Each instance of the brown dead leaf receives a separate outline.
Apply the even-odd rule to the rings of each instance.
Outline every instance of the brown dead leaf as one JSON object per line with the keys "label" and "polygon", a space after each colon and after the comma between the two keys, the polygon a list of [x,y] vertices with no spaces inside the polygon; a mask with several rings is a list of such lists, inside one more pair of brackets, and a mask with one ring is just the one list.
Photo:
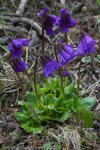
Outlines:
{"label": "brown dead leaf", "polygon": [[65,142],[63,145],[63,150],[65,150]]}
{"label": "brown dead leaf", "polygon": [[36,146],[40,146],[41,145],[41,141],[39,140],[37,141],[36,142]]}
{"label": "brown dead leaf", "polygon": [[1,81],[0,82],[0,94],[3,90],[3,85]]}

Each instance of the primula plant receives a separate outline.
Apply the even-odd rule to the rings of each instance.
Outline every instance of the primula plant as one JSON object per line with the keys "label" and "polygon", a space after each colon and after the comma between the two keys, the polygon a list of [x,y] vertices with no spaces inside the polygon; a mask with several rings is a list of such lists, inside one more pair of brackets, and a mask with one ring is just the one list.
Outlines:
{"label": "primula plant", "polygon": [[[93,127],[93,117],[90,109],[95,103],[95,98],[91,97],[80,98],[81,94],[80,88],[80,75],[81,61],[83,56],[89,55],[96,52],[94,48],[96,41],[94,40],[83,32],[81,28],[80,33],[80,38],[78,46],[77,51],[74,50],[73,46],[68,44],[68,40],[67,35],[68,31],[71,32],[68,29],[76,26],[76,21],[70,16],[69,12],[64,9],[60,9],[60,15],[58,18],[54,15],[49,15],[47,6],[37,14],[42,26],[42,50],[40,54],[36,58],[34,68],[34,72],[33,79],[31,79],[27,71],[28,65],[23,61],[21,57],[22,51],[22,46],[28,46],[29,39],[23,39],[9,38],[8,42],[8,46],[9,50],[12,55],[12,57],[9,61],[17,76],[19,80],[20,85],[22,89],[22,102],[21,99],[18,103],[21,107],[20,112],[15,112],[15,116],[18,121],[21,125],[24,130],[29,133],[41,133],[44,128],[42,125],[43,122],[50,123],[63,122],[68,119],[74,115],[77,117],[77,121],[81,123],[81,132],[82,130],[82,126],[83,122],[87,127]],[[44,54],[44,36],[45,30],[47,35],[51,35],[54,34],[53,27],[54,24],[61,28],[61,32],[66,34],[66,44],[61,41],[59,41],[55,44],[54,49],[55,59],[53,59]],[[79,57],[80,61],[78,80],[76,84],[75,81],[70,82],[69,77],[69,70],[67,66],[70,61],[72,61],[75,57]],[[27,94],[27,101],[24,101],[24,93],[23,84],[20,78],[19,72],[22,72],[26,74],[30,82],[34,92],[27,91],[26,96]],[[41,85],[37,84],[37,64],[40,63],[43,70],[43,73],[45,78],[45,82]],[[82,137],[82,131],[81,134]]]}

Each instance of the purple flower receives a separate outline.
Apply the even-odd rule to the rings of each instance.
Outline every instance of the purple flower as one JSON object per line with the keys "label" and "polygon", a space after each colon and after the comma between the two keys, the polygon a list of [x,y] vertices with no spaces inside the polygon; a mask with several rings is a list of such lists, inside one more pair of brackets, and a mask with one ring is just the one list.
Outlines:
{"label": "purple flower", "polygon": [[29,66],[23,61],[18,58],[11,58],[10,60],[12,64],[13,68],[15,71],[16,72],[23,72],[24,70],[25,69]]}
{"label": "purple flower", "polygon": [[70,28],[76,26],[76,21],[71,17],[69,12],[67,11],[65,10],[67,9],[61,9],[60,11],[60,15],[57,19],[55,24],[57,25],[55,26],[59,26],[61,28],[61,32],[64,33],[68,32],[68,28]]}
{"label": "purple flower", "polygon": [[90,55],[91,53],[95,53],[96,51],[94,48],[95,43],[96,45],[96,40],[94,40],[89,36],[82,32],[81,34],[80,41],[78,45],[78,46],[77,50],[76,55],[81,56]]}
{"label": "purple flower", "polygon": [[21,51],[22,45],[28,47],[28,43],[29,39],[18,39],[12,38],[14,39],[10,38],[9,37],[8,44],[8,48],[12,55],[12,57],[19,58],[22,53],[22,49]]}
{"label": "purple flower", "polygon": [[43,72],[46,78],[49,77],[51,77],[53,72],[57,70],[57,68],[58,70],[61,65],[54,60],[50,58],[49,57],[44,55],[40,55],[41,62],[42,66]]}
{"label": "purple flower", "polygon": [[65,65],[63,71],[63,75],[64,77],[68,76],[68,73]]}
{"label": "purple flower", "polygon": [[42,26],[44,29],[45,31],[46,29],[46,34],[49,35],[55,34],[54,33],[54,31],[52,29],[53,25],[56,21],[57,17],[54,15],[49,15],[48,13],[48,9],[46,6],[45,8],[38,13],[37,12],[37,17],[41,20]]}
{"label": "purple flower", "polygon": [[75,56],[75,51],[72,47],[72,45],[65,45],[61,43],[63,42],[59,41],[58,40],[56,47],[56,51],[59,56],[59,59],[62,66],[63,64],[63,66],[67,64],[69,61],[73,60],[73,59]]}

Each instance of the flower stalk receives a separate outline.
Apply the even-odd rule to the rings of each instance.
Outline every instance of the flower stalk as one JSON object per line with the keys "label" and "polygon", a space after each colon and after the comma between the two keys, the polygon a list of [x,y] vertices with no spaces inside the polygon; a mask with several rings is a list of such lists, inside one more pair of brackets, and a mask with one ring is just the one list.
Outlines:
{"label": "flower stalk", "polygon": [[77,101],[78,103],[79,95],[79,91],[80,79],[80,73],[82,60],[82,56],[81,55],[80,62],[79,68],[78,81],[78,90],[77,97]]}
{"label": "flower stalk", "polygon": [[26,69],[24,71],[28,78],[30,82],[33,89],[34,92],[34,84],[28,73]]}
{"label": "flower stalk", "polygon": [[[66,44],[68,44],[68,39],[67,32],[65,32],[65,34]],[[69,72],[69,63],[67,63],[67,69]]]}
{"label": "flower stalk", "polygon": [[42,54],[44,54],[44,24],[42,22]]}
{"label": "flower stalk", "polygon": [[27,105],[24,100],[24,90],[22,82],[18,73],[15,71],[12,63],[11,60],[9,60],[10,64],[12,67],[15,73],[16,74],[20,84],[22,91],[22,101],[26,108],[29,110],[29,107],[28,109]]}
{"label": "flower stalk", "polygon": [[39,56],[37,56],[35,61],[34,70],[34,90],[37,102],[39,103],[37,104],[40,104],[43,108],[48,109],[49,109],[49,108],[45,106],[40,102],[37,91],[36,82],[36,71],[37,63]]}
{"label": "flower stalk", "polygon": [[[59,72],[61,84],[61,87],[63,95],[63,104],[64,102],[65,97],[64,92],[63,82],[62,73],[62,68],[60,66],[59,69],[60,71]],[[59,64],[58,56],[57,58],[56,46],[55,47],[55,52],[56,60]]]}
{"label": "flower stalk", "polygon": [[65,32],[65,34],[66,44],[68,44],[68,39],[67,32]]}

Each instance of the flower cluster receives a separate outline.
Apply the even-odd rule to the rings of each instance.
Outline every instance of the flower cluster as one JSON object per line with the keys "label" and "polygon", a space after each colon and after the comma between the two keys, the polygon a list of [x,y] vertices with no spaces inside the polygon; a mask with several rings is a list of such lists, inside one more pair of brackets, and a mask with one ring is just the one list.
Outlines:
{"label": "flower cluster", "polygon": [[26,69],[28,66],[24,61],[20,60],[20,57],[22,53],[22,46],[24,46],[28,47],[28,45],[29,39],[21,39],[9,38],[8,41],[8,48],[10,52],[12,55],[11,61],[13,65],[14,70],[17,72],[23,72],[25,68]]}
{"label": "flower cluster", "polygon": [[59,26],[61,28],[61,32],[64,33],[68,32],[68,28],[75,27],[76,25],[76,21],[71,17],[69,12],[67,11],[65,10],[67,9],[61,9],[60,11],[60,15],[57,19],[55,24],[57,25],[55,26]]}
{"label": "flower cluster", "polygon": [[80,42],[79,42],[76,54],[79,56],[91,55],[89,54],[94,53],[97,51],[94,49],[94,47],[95,43],[96,45],[96,40],[94,40],[89,36],[82,32],[80,38]]}
{"label": "flower cluster", "polygon": [[11,53],[13,58],[16,57],[14,58],[19,58],[22,53],[22,48],[21,50],[22,46],[22,45],[28,47],[28,43],[29,39],[18,39],[12,38],[14,39],[10,38],[8,40],[8,48]]}
{"label": "flower cluster", "polygon": [[53,29],[52,31],[53,24],[55,24],[57,17],[54,15],[49,15],[48,12],[48,8],[47,7],[45,8],[38,13],[37,12],[37,16],[40,20],[44,29],[45,31],[46,29],[46,34],[49,35],[55,34],[54,33]]}
{"label": "flower cluster", "polygon": [[56,49],[58,56],[59,54],[59,58],[61,65],[65,66],[63,65],[66,65],[69,61],[73,60],[73,59],[75,56],[75,51],[72,47],[72,45],[68,45],[64,44],[66,45],[62,44],[61,40],[60,42],[59,40],[56,46]]}
{"label": "flower cluster", "polygon": [[[81,32],[81,34],[80,41],[76,52],[71,45],[65,44],[64,44],[60,41],[58,41],[55,47],[56,53],[58,55],[59,59],[59,63],[45,55],[40,55],[40,59],[42,64],[43,72],[46,78],[52,76],[52,73],[61,67],[61,66],[64,67],[63,74],[63,76],[67,76],[68,74],[66,68],[66,64],[70,62],[69,61],[73,60],[76,56],[82,56],[89,55],[92,53],[96,52],[95,48],[94,50],[94,46],[96,43],[97,42],[87,35],[85,33]],[[48,13],[48,9],[46,6],[45,8],[38,13],[37,12],[37,17],[40,19],[43,29],[46,30],[47,35],[51,35],[54,34],[54,31],[52,30],[53,26],[53,24],[60,27],[61,28],[61,32],[64,33],[68,32],[68,29],[76,26],[76,21],[70,16],[69,12],[64,9],[62,9],[60,10],[60,14],[58,18],[54,15],[49,15]],[[8,43],[8,48],[12,55],[12,59],[11,59],[13,66],[13,67],[16,72],[23,72],[28,66],[25,62],[20,59],[20,57],[22,53],[22,46],[24,46],[28,47],[28,45],[29,39],[23,39],[9,38]]]}
{"label": "flower cluster", "polygon": [[49,77],[51,77],[53,72],[57,70],[57,68],[58,70],[60,66],[61,68],[61,64],[57,63],[56,61],[52,59],[47,56],[43,55],[40,55],[41,62],[42,66],[43,72],[46,78]]}
{"label": "flower cluster", "polygon": [[23,61],[19,59],[21,58],[11,58],[10,60],[12,64],[12,66],[16,73],[17,72],[23,72],[24,70],[25,69],[29,66]]}

